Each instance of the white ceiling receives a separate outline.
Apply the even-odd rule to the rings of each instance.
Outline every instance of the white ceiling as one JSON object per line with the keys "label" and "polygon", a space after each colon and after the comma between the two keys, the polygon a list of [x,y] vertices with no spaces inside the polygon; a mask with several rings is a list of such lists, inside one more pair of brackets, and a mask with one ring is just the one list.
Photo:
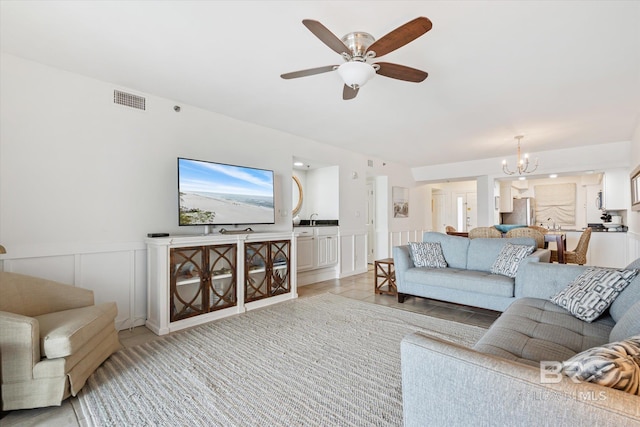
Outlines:
{"label": "white ceiling", "polygon": [[[514,135],[524,134],[523,149],[532,152],[629,140],[640,119],[640,2],[636,1],[277,1],[0,1],[0,39],[2,51],[146,93],[153,94],[325,143],[411,166],[418,166],[514,155]],[[430,76],[422,83],[411,83],[375,76],[352,101],[342,101],[342,83],[335,72],[291,80],[280,79],[281,73],[341,63],[342,59],[310,33],[300,22],[307,17],[321,22],[339,37],[353,31],[366,31],[378,38],[417,16],[427,16],[433,23],[433,30],[382,59],[427,71]]]}

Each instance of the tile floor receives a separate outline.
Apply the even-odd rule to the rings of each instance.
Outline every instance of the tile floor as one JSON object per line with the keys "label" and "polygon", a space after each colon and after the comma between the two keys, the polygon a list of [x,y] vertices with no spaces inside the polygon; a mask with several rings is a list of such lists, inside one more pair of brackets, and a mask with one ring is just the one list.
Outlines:
{"label": "tile floor", "polygon": [[[453,321],[485,327],[490,326],[501,313],[479,308],[458,305],[445,302],[412,297],[408,297],[403,304],[398,303],[396,296],[374,294],[374,273],[371,266],[369,272],[342,279],[335,279],[298,287],[299,298],[302,298],[327,292],[363,301],[424,314]],[[0,421],[0,427],[34,427],[38,426],[55,427],[79,427],[81,423],[68,398],[61,406],[17,411],[11,411],[2,414]],[[126,348],[161,338],[142,326],[128,330],[119,332],[120,343]]]}

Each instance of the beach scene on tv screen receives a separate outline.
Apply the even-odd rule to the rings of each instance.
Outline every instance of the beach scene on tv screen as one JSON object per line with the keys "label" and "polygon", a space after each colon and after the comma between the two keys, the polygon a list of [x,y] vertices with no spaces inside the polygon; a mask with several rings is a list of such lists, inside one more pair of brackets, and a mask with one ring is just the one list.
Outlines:
{"label": "beach scene on tv screen", "polygon": [[274,204],[273,175],[272,171],[185,159],[179,159],[179,185],[180,225],[223,224],[251,224],[274,223]]}

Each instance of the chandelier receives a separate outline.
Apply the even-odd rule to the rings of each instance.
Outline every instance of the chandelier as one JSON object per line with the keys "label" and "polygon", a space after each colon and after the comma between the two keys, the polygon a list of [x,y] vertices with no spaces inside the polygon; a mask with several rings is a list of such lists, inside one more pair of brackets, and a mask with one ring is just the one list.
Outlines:
{"label": "chandelier", "polygon": [[502,168],[504,173],[508,175],[514,175],[516,172],[520,175],[534,172],[538,166],[538,160],[536,159],[535,163],[530,171],[529,168],[530,164],[528,154],[524,154],[524,157],[521,157],[521,153],[520,140],[525,137],[523,135],[519,135],[514,137],[517,141],[517,168],[515,171],[511,171],[508,167],[506,159],[502,161]]}

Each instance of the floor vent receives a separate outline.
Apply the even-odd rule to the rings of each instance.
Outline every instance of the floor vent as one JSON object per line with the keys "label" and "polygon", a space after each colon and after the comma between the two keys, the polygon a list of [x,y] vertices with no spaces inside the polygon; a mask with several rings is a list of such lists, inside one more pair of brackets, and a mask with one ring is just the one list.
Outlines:
{"label": "floor vent", "polygon": [[143,97],[120,91],[114,89],[114,103],[125,106],[141,110],[146,110],[146,99]]}

